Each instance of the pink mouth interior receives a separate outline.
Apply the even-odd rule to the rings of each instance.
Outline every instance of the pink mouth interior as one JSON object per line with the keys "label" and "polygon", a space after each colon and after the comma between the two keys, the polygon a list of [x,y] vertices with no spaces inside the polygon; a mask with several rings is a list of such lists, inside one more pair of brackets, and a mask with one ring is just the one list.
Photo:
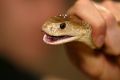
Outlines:
{"label": "pink mouth interior", "polygon": [[65,35],[63,36],[53,36],[46,34],[46,37],[47,41],[52,42],[64,39],[72,37],[72,36]]}

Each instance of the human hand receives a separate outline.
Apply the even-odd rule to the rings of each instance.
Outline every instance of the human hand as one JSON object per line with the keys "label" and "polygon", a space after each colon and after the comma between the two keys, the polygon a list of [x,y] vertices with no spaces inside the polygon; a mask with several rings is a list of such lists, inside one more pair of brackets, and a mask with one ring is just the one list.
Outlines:
{"label": "human hand", "polygon": [[[96,4],[91,1],[87,0],[78,0],[75,4],[68,12],[68,14],[78,16],[76,17],[81,18],[86,21],[90,24],[92,25],[93,32],[92,36],[95,44],[99,47],[103,45],[104,43],[104,48],[98,51],[91,50],[89,47],[84,44],[77,42],[75,42],[67,43],[66,46],[68,54],[68,55],[73,63],[81,70],[88,75],[94,79],[105,80],[120,80],[119,73],[120,75],[120,64],[119,60],[120,48],[120,28],[117,21],[116,16],[117,15],[113,13],[110,7],[109,8],[108,10],[100,5],[104,5],[106,7],[105,5],[107,4]],[[113,8],[117,11],[118,8]],[[120,10],[120,7],[119,8]]]}

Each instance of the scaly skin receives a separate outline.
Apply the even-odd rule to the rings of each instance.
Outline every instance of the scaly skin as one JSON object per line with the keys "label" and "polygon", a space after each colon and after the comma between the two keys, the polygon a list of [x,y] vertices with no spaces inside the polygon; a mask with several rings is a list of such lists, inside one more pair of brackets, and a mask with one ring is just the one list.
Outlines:
{"label": "scaly skin", "polygon": [[[46,34],[43,39],[45,43],[55,45],[67,43],[73,41],[78,41],[82,42],[86,44],[93,49],[97,48],[94,44],[92,38],[92,32],[91,25],[82,20],[80,22],[79,20],[79,24],[76,20],[75,22],[75,16],[74,18],[71,16],[64,15],[60,15],[58,16],[52,17],[48,20],[46,21],[42,27],[42,29],[47,35],[52,36],[49,38],[52,38],[54,36],[55,39],[56,35],[58,39],[59,38],[58,36],[67,36],[65,35],[70,36],[72,36],[72,39],[71,37],[65,38],[55,41],[51,41],[51,42],[47,39]],[[63,24],[62,29],[61,29],[60,25]]]}

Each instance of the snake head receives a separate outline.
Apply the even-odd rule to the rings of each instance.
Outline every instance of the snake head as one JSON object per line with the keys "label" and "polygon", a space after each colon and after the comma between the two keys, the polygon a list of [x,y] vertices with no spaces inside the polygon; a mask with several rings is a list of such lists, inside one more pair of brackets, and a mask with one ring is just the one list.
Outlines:
{"label": "snake head", "polygon": [[48,44],[55,45],[62,44],[74,41],[80,41],[85,43],[89,45],[91,45],[92,41],[91,43],[91,32],[92,34],[91,26],[87,23],[84,21],[83,20],[79,21],[79,23],[74,21],[71,17],[60,15],[58,16],[52,17],[46,21],[42,27],[42,29],[45,33],[44,38],[43,36],[43,41]]}

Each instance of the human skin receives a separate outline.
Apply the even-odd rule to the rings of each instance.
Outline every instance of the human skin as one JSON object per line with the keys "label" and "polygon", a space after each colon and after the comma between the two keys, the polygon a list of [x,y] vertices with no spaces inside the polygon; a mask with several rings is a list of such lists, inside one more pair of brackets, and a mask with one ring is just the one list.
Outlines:
{"label": "human skin", "polygon": [[78,69],[83,71],[86,74],[92,78],[90,79],[101,80],[120,80],[120,56],[119,58],[120,52],[120,29],[118,24],[120,17],[119,19],[120,13],[119,11],[120,7],[120,3],[114,2],[109,0],[105,0],[102,2],[98,4],[99,3],[95,3],[89,0],[77,0],[77,1],[74,5],[68,12],[68,14],[72,15],[76,15],[78,18],[82,18],[83,19],[92,25],[93,32],[92,36],[95,44],[99,47],[104,45],[104,47],[102,49],[93,51],[89,47],[84,44],[77,42],[72,42],[68,44],[66,44],[68,55],[73,63]]}
{"label": "human skin", "polygon": [[41,31],[41,27],[45,20],[49,17],[60,14],[58,13],[63,11],[61,10],[65,7],[64,4],[64,0],[0,0],[0,23],[0,33],[1,31],[0,40],[0,49],[3,53],[0,54],[0,55],[5,57],[6,58],[14,65],[20,68],[30,71],[40,72],[41,65],[42,65],[50,54],[52,49],[51,46],[49,46],[43,43],[42,38],[43,36]]}

